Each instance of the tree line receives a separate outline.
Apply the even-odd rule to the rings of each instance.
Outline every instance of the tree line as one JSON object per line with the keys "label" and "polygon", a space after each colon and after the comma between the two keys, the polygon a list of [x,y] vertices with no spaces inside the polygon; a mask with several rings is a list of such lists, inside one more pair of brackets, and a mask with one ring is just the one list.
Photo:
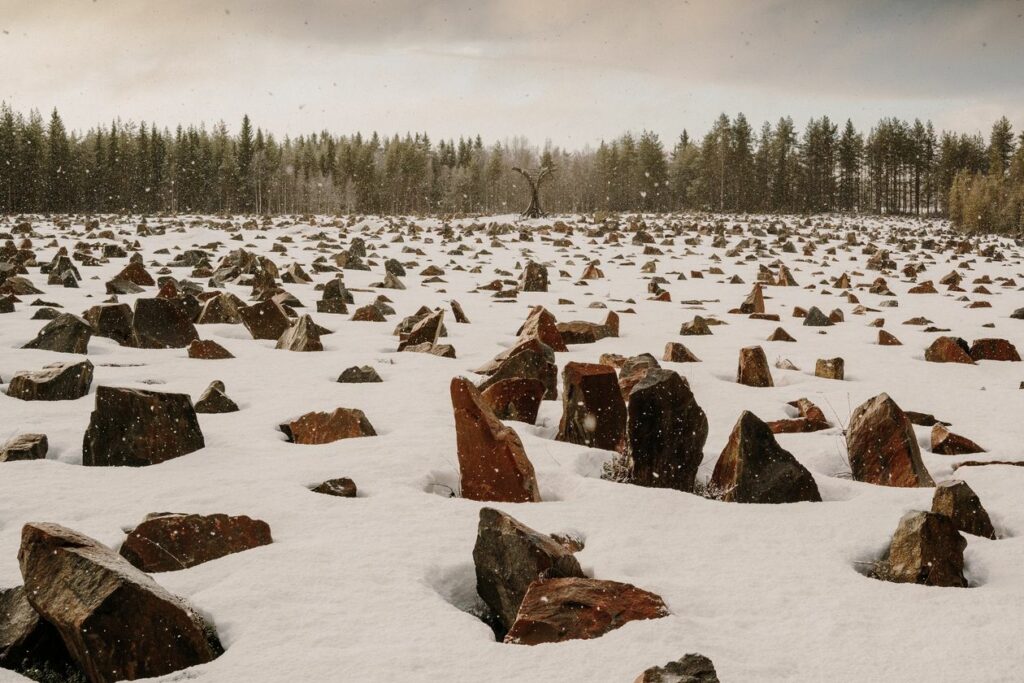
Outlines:
{"label": "tree line", "polygon": [[668,150],[655,132],[627,133],[593,148],[571,151],[549,143],[538,149],[521,137],[485,145],[479,135],[434,142],[426,133],[388,136],[321,132],[278,139],[244,117],[236,134],[223,123],[162,128],[152,123],[115,120],[84,132],[68,131],[56,109],[46,122],[37,110],[24,115],[0,103],[0,213],[49,212],[322,213],[499,213],[521,209],[528,199],[528,188],[513,166],[556,168],[542,191],[545,209],[557,212],[698,210],[720,212],[810,213],[835,212],[948,216],[968,230],[1024,232],[1024,134],[1016,136],[1005,116],[994,124],[989,136],[935,130],[930,122],[883,118],[865,134],[848,121],[841,126],[826,116],[811,119],[801,132],[790,116],[755,129],[743,114],[720,116],[700,140],[684,131]]}

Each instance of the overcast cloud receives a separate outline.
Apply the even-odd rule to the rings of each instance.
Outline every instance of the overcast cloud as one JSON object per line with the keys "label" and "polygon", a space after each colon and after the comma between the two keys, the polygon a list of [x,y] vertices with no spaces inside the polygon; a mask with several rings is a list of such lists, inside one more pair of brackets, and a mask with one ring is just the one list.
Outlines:
{"label": "overcast cloud", "polygon": [[743,111],[755,125],[791,113],[801,128],[809,117],[826,114],[867,128],[881,116],[932,119],[938,127],[985,132],[996,117],[1005,113],[1019,130],[1024,123],[1024,1],[956,2],[949,0],[858,2],[791,0],[658,0],[646,1],[519,0],[431,2],[233,1],[0,0],[0,98],[21,110],[58,108],[71,128],[82,129],[113,118],[156,121],[161,125],[225,119],[233,130],[246,111],[262,127],[278,133],[427,130],[433,137],[481,133],[488,141],[519,134],[576,148],[631,130],[652,129],[670,141],[684,128],[701,134],[719,113]]}

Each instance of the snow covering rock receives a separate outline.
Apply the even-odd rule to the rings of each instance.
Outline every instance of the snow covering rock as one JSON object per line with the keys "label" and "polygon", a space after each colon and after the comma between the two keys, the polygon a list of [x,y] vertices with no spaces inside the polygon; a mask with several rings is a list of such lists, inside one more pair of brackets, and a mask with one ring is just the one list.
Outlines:
{"label": "snow covering rock", "polygon": [[242,516],[159,513],[148,515],[145,520],[129,532],[119,550],[119,554],[135,567],[147,573],[177,571],[272,542],[270,527],[265,522]]}
{"label": "snow covering rock", "polygon": [[75,400],[88,394],[94,374],[94,365],[88,360],[77,362],[68,362],[47,364],[42,370],[30,372],[20,372],[11,378],[7,391],[8,396],[26,401],[54,401]]}
{"label": "snow covering rock", "polygon": [[456,377],[451,380],[450,391],[454,415],[458,458],[462,496],[471,500],[503,502],[540,502],[540,495],[534,469],[516,432],[502,423],[495,415],[477,388],[465,378]]}
{"label": "snow covering rock", "polygon": [[31,523],[24,526],[18,558],[25,583],[25,595],[33,608],[58,631],[68,650],[92,683],[101,683],[163,675],[212,660],[220,654],[221,647],[213,628],[180,599],[171,594],[111,550],[93,539],[56,524]]}
{"label": "snow covering rock", "polygon": [[101,386],[96,389],[95,404],[83,442],[83,464],[89,466],[143,466],[156,464],[205,448],[205,442],[189,395],[124,388]]}
{"label": "snow covering rock", "polygon": [[473,551],[477,591],[505,631],[512,627],[527,589],[537,578],[584,577],[583,571],[574,555],[550,536],[537,532],[506,514],[492,508],[485,507],[480,509],[476,542]]}
{"label": "snow covering rock", "polygon": [[196,413],[205,414],[211,414],[237,412],[239,409],[238,405],[225,394],[226,389],[224,383],[218,380],[214,380],[206,389],[196,402],[194,407]]}
{"label": "snow covering rock", "polygon": [[687,382],[674,371],[661,369],[649,369],[641,381],[634,386],[629,395],[626,452],[632,463],[630,481],[636,485],[693,491],[697,470],[703,458],[703,448],[708,435],[708,418],[697,402]]}
{"label": "snow covering rock", "polygon": [[911,424],[901,409],[888,395],[883,393],[863,403],[854,410],[847,429],[846,443],[849,462],[854,480],[880,485],[903,487],[934,486],[934,481],[922,461],[920,450]]}
{"label": "snow covering rock", "polygon": [[669,615],[669,611],[659,596],[627,583],[586,578],[552,578],[536,580],[528,587],[515,621],[504,639],[506,643],[532,645],[561,642],[568,640],[597,638],[632,621],[661,618]]}
{"label": "snow covering rock", "polygon": [[319,484],[311,489],[314,492],[338,497],[357,498],[357,487],[355,483],[351,478],[343,477],[323,481]]}

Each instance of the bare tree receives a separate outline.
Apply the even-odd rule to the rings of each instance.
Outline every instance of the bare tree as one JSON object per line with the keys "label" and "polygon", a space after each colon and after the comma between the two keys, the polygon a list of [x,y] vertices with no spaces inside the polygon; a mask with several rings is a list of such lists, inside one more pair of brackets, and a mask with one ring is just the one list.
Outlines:
{"label": "bare tree", "polygon": [[538,218],[545,215],[540,206],[539,193],[540,186],[544,178],[552,173],[553,168],[549,166],[542,168],[538,171],[528,172],[517,166],[512,168],[512,170],[522,175],[527,181],[529,185],[531,193],[531,200],[529,206],[521,215],[526,218]]}

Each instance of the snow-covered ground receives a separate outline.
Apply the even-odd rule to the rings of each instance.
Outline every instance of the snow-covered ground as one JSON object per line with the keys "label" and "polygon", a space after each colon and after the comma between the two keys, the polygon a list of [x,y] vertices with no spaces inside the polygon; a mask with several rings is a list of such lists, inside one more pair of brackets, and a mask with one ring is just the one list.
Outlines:
{"label": "snow-covered ground", "polygon": [[[89,396],[70,402],[24,402],[0,394],[0,441],[27,431],[49,435],[49,459],[0,464],[0,586],[21,584],[16,556],[23,522],[60,522],[117,548],[127,528],[156,511],[243,514],[269,522],[275,543],[155,578],[213,620],[227,651],[215,662],[163,679],[239,683],[258,681],[631,681],[644,669],[697,651],[713,659],[722,681],[1020,681],[1024,648],[1024,467],[951,468],[963,459],[1024,460],[1024,363],[982,362],[975,366],[924,362],[924,350],[937,335],[902,322],[920,315],[966,339],[1002,336],[1024,351],[1024,322],[1008,315],[1024,305],[1022,248],[1000,240],[1004,262],[991,262],[974,252],[951,262],[952,252],[901,251],[889,240],[942,231],[943,224],[893,219],[858,221],[879,231],[875,243],[890,249],[899,269],[887,277],[895,298],[854,290],[866,307],[894,298],[900,306],[860,316],[830,282],[845,271],[856,284],[874,280],[861,246],[845,249],[846,229],[829,229],[812,257],[777,250],[760,262],[783,260],[801,286],[765,288],[767,310],[782,315],[780,324],[733,314],[757,278],[758,261],[725,256],[744,234],[726,233],[727,248],[711,247],[713,236],[684,230],[671,246],[661,246],[663,219],[647,218],[662,256],[644,256],[628,234],[615,246],[576,230],[565,250],[541,238],[519,243],[517,231],[500,236],[499,248],[483,230],[466,236],[463,256],[441,238],[438,220],[417,221],[428,230],[394,244],[385,219],[366,219],[342,235],[340,246],[317,252],[315,234],[339,229],[302,223],[243,233],[240,242],[205,222],[140,240],[147,269],[153,275],[180,250],[221,242],[213,261],[243,245],[283,266],[337,253],[361,232],[372,247],[373,271],[344,271],[358,307],[374,299],[386,256],[412,262],[404,291],[384,290],[398,314],[385,323],[352,322],[349,316],[316,314],[314,285],[286,285],[318,323],[332,330],[319,354],[275,350],[273,341],[254,341],[242,325],[199,325],[201,338],[217,340],[237,358],[217,361],[190,360],[184,349],[140,351],[94,336],[88,348],[96,373]],[[601,480],[602,465],[613,454],[554,441],[562,403],[545,401],[536,426],[513,422],[537,471],[543,503],[494,505],[539,531],[576,531],[587,544],[577,556],[588,575],[636,584],[663,597],[673,615],[629,624],[598,639],[530,647],[497,643],[489,627],[467,612],[477,604],[472,554],[480,503],[445,495],[459,481],[449,379],[471,372],[510,344],[532,305],[543,304],[561,321],[605,319],[594,301],[621,312],[621,335],[558,354],[559,367],[569,360],[596,362],[601,353],[661,355],[667,341],[683,341],[703,362],[663,365],[686,376],[711,424],[699,479],[707,478],[739,414],[747,408],[766,421],[792,416],[786,402],[805,396],[823,408],[833,429],[777,437],[814,475],[825,502],[773,506],[729,504],[671,490],[650,489]],[[842,430],[853,407],[884,390],[904,409],[932,413],[989,450],[978,457],[930,454],[927,428],[916,428],[925,463],[936,481],[960,476],[980,495],[1001,539],[967,538],[967,590],[887,583],[864,577],[863,564],[879,557],[905,511],[930,508],[932,489],[891,489],[850,480]],[[242,409],[232,414],[199,415],[206,449],[148,468],[82,467],[82,440],[99,384],[198,394],[216,378]],[[455,298],[472,323],[445,322],[458,359],[397,352],[393,327],[421,306],[445,306]],[[287,443],[277,425],[306,411],[361,408],[380,436],[310,447]],[[0,379],[70,356],[21,348],[46,322],[31,320],[30,295],[16,312],[0,316]],[[99,267],[83,267],[79,290],[46,285],[46,276],[29,269],[41,297],[77,314],[107,298],[103,286],[127,261],[117,259]],[[525,262],[524,251],[549,264],[550,292],[522,294],[512,303],[472,290]],[[907,295],[912,283],[898,274],[908,262],[927,265],[917,281],[937,280],[963,262],[967,298],[992,301],[992,308],[969,309],[959,294]],[[775,388],[751,388],[734,382],[739,348],[760,344],[771,362],[786,357],[800,370],[773,370]],[[41,263],[80,239],[37,219],[34,246]],[[847,321],[828,328],[802,327],[792,308],[843,309]],[[355,479],[358,499],[312,494],[308,486],[343,475]],[[641,265],[654,259],[673,302],[651,302]],[[697,314],[724,319],[711,336],[680,338],[679,325]],[[347,367],[366,364],[379,370],[381,384],[338,384],[335,378]],[[838,356],[846,360],[846,381],[815,378],[814,360]],[[1017,285],[972,295],[974,277],[1015,278]],[[871,321],[879,316],[904,346],[880,347]],[[598,259],[606,279],[575,283],[591,259]],[[424,283],[419,271],[431,264],[444,268],[443,283]],[[764,341],[781,323],[798,343]],[[287,254],[271,253],[271,245],[287,234]],[[133,221],[119,237],[136,240]],[[405,246],[423,249],[425,257],[401,252]],[[21,680],[17,674],[0,670],[1,680]],[[248,300],[250,287],[228,288]],[[538,229],[554,219],[521,223]]]}

